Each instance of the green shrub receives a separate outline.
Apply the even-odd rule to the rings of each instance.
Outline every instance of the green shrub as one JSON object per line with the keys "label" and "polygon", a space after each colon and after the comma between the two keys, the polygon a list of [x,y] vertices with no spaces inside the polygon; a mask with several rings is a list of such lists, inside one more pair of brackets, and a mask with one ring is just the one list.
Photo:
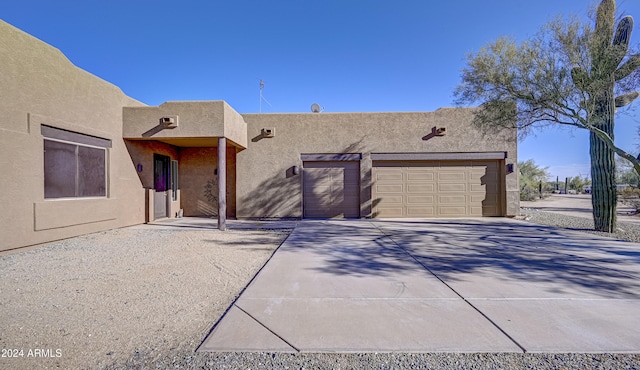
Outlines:
{"label": "green shrub", "polygon": [[531,186],[526,185],[521,189],[520,194],[520,200],[523,201],[534,201],[538,199],[539,199],[539,195],[540,195],[537,189],[532,188]]}

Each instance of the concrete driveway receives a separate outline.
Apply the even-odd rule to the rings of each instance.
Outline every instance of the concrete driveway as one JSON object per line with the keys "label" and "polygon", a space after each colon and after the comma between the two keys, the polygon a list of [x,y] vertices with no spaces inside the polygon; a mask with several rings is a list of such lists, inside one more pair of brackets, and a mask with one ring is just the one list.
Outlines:
{"label": "concrete driveway", "polygon": [[365,352],[640,352],[640,245],[508,219],[485,218],[469,220],[352,220],[302,221],[214,328],[200,347],[201,351]]}

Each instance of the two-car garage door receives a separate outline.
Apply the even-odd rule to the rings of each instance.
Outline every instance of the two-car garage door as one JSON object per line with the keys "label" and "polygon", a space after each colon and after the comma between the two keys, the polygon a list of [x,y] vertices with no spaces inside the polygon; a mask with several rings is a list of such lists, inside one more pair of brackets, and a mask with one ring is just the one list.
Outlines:
{"label": "two-car garage door", "polygon": [[373,182],[372,191],[373,217],[467,217],[502,216],[499,161],[373,161]]}
{"label": "two-car garage door", "polygon": [[[372,170],[372,216],[382,218],[423,217],[468,217],[503,216],[500,165],[500,160],[411,160],[407,161],[381,160],[374,160]],[[306,218],[360,217],[360,161],[305,161],[303,165],[303,213]]]}

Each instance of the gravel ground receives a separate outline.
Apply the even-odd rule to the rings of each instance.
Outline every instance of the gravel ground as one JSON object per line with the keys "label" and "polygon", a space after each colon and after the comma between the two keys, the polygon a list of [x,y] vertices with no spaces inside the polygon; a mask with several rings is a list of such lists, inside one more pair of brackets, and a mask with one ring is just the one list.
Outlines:
{"label": "gravel ground", "polygon": [[149,230],[125,228],[87,235],[46,244],[38,249],[0,256],[2,282],[0,289],[0,369],[59,368],[63,369],[98,368],[125,363],[131,359],[145,363],[162,363],[167,356],[176,353],[192,353],[218,319],[291,231],[271,230],[217,231]]}
{"label": "gravel ground", "polygon": [[576,217],[562,214],[544,211],[540,211],[532,208],[521,208],[521,214],[525,220],[533,223],[581,231],[622,240],[634,242],[640,242],[640,224],[621,221],[617,221],[617,229],[615,233],[607,233],[594,231],[594,224],[591,218]]}
{"label": "gravel ground", "polygon": [[[640,369],[640,354],[537,354],[391,353],[315,354],[257,353],[194,353],[196,348],[214,324],[291,230],[229,231],[192,231],[119,229],[48,244],[42,248],[0,257],[2,276],[0,308],[0,342],[3,348],[23,348],[24,358],[0,358],[0,369],[60,368],[153,369],[425,369]],[[580,230],[590,229],[590,220],[523,208],[529,222]],[[615,238],[640,241],[640,225],[622,225]],[[28,349],[48,349],[53,358],[28,357]]]}

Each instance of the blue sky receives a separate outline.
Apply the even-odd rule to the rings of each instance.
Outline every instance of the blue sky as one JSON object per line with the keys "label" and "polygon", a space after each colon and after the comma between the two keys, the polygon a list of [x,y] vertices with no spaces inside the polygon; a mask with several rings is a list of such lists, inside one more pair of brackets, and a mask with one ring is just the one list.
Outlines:
{"label": "blue sky", "polygon": [[[149,105],[158,105],[169,100],[225,100],[240,113],[259,112],[259,81],[265,81],[263,94],[270,104],[262,102],[262,112],[308,112],[312,103],[319,103],[327,112],[390,111],[430,111],[453,105],[453,92],[460,79],[460,71],[465,65],[465,56],[504,34],[522,40],[536,33],[542,25],[559,14],[574,14],[586,18],[588,9],[599,2],[591,0],[547,0],[525,1],[504,0],[394,1],[362,0],[210,0],[157,1],[138,0],[120,1],[21,0],[4,2],[0,6],[0,17],[7,22],[58,48],[76,65],[118,86],[128,95]],[[580,130],[546,129],[519,143],[519,160],[533,159],[542,166],[548,166],[553,177],[589,175],[588,134]],[[636,102],[633,109],[617,117],[616,141],[622,148],[636,152],[639,144],[637,129],[640,123],[640,102]],[[618,0],[619,13],[634,15],[640,22],[640,0]],[[637,27],[631,43],[640,44],[640,32]]]}

